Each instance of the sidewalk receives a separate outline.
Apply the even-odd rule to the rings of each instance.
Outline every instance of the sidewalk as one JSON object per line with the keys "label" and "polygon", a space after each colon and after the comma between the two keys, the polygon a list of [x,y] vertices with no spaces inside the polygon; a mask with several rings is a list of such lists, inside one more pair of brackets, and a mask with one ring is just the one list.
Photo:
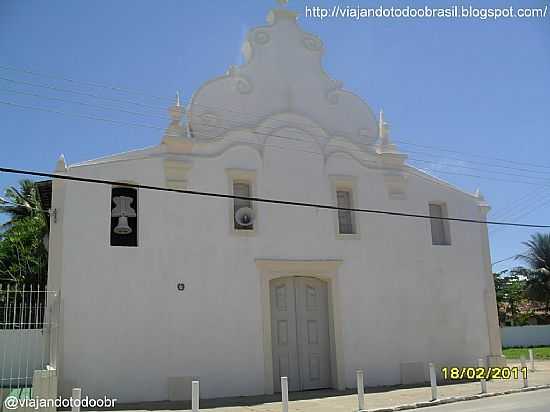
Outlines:
{"label": "sidewalk", "polygon": [[[353,391],[340,392],[333,390],[323,390],[294,393],[290,393],[289,412],[311,411],[320,412],[351,412],[357,410],[357,394]],[[412,406],[420,402],[430,402],[431,396],[430,386],[404,389],[378,388],[367,388],[365,396],[365,406],[368,411],[387,408],[391,411],[393,407],[408,405]],[[224,412],[281,412],[280,394],[272,396],[262,396],[201,400],[200,407],[201,411]],[[438,386],[438,399],[457,397],[472,397],[481,393],[480,382]],[[529,387],[550,385],[550,361],[536,361],[536,371],[528,374]],[[191,409],[189,403],[167,403],[163,402],[138,405],[119,405],[118,409],[177,410],[186,410]],[[499,393],[524,387],[522,378],[507,380],[493,380],[487,382],[488,393]],[[508,366],[521,366],[515,361],[509,361]],[[550,405],[550,390],[548,390],[549,403]]]}

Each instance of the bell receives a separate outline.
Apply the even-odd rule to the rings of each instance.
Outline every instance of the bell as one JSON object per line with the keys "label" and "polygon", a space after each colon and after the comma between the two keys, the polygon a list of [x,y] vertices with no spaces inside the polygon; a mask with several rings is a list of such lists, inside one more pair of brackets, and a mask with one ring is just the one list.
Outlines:
{"label": "bell", "polygon": [[122,235],[126,235],[131,233],[132,231],[131,227],[128,224],[128,218],[125,216],[120,216],[118,221],[118,225],[114,228],[114,232],[117,234]]}
{"label": "bell", "polygon": [[128,217],[136,217],[137,215],[135,210],[131,206],[133,199],[127,196],[118,196],[113,199],[116,206],[112,210],[112,217],[118,217],[118,225],[113,229],[114,233],[121,235],[127,235],[132,233],[132,229],[128,224]]}

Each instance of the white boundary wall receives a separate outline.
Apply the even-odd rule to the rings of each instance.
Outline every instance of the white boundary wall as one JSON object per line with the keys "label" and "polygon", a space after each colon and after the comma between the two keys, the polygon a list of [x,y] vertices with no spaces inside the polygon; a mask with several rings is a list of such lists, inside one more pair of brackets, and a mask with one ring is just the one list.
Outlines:
{"label": "white boundary wall", "polygon": [[550,345],[550,325],[532,325],[528,326],[506,327],[501,328],[502,347],[507,347],[520,346],[524,347],[529,346],[533,346]]}
{"label": "white boundary wall", "polygon": [[9,329],[7,330],[0,330],[0,376],[5,386],[17,387],[19,385],[28,385],[32,382],[33,372],[38,369],[44,369],[47,362],[47,356],[44,341],[43,329],[25,329],[19,330]]}

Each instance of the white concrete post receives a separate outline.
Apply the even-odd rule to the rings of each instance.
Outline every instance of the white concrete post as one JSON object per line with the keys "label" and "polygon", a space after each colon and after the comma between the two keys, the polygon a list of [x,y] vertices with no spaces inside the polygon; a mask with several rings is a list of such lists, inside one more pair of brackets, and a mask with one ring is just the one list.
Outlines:
{"label": "white concrete post", "polygon": [[433,401],[437,400],[437,381],[435,369],[433,362],[429,362],[428,367],[429,365],[429,370],[430,380],[431,386],[432,400]]}
{"label": "white concrete post", "polygon": [[192,380],[192,412],[199,412],[199,401],[200,397],[199,386],[199,382],[198,380],[194,380],[193,382]]}
{"label": "white concrete post", "polygon": [[281,386],[282,406],[282,412],[288,412],[289,409],[288,404],[288,378],[286,377],[281,377]]}
{"label": "white concrete post", "polygon": [[72,403],[71,408],[72,412],[80,412],[81,402],[81,388],[73,388],[72,391]]}
{"label": "white concrete post", "polygon": [[[481,380],[480,378],[481,389],[481,393],[487,393],[487,384],[486,379],[482,378]],[[481,358],[479,359],[478,360],[478,366],[485,369],[485,363],[483,359]],[[484,370],[483,375],[484,377],[485,372]]]}
{"label": "white concrete post", "polygon": [[523,380],[523,387],[526,388],[528,387],[528,382],[527,375],[525,372],[526,364],[526,360],[524,355],[522,355],[520,356],[521,368],[521,373]]}
{"label": "white concrete post", "polygon": [[529,355],[531,366],[531,367],[530,371],[533,372],[535,371],[535,363],[534,358],[533,349],[529,349]]}
{"label": "white concrete post", "polygon": [[364,394],[364,374],[363,370],[358,370],[356,371],[357,381],[357,386],[358,406],[358,410],[361,411],[365,409]]}

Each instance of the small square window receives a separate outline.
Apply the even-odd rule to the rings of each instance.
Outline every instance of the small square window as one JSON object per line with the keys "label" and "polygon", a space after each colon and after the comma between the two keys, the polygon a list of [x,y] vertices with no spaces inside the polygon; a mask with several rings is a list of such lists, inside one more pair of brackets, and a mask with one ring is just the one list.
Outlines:
{"label": "small square window", "polygon": [[129,187],[113,187],[111,194],[111,207],[110,242],[110,246],[121,246],[134,247],[138,246],[138,208],[137,189]]}
{"label": "small square window", "polygon": [[446,205],[438,203],[430,203],[429,206],[430,220],[432,240],[433,245],[451,245],[450,234],[449,221],[441,218],[446,218],[447,214]]}
{"label": "small square window", "polygon": [[[354,212],[350,210],[338,210],[338,228],[339,234],[355,234],[355,219]],[[337,207],[342,208],[351,209],[353,206],[353,201],[352,194],[351,190],[336,190],[337,203]]]}
{"label": "small square window", "polygon": [[[235,230],[254,230],[254,217],[252,200],[247,199],[233,199],[233,224]],[[233,192],[234,196],[251,197],[252,194],[250,182],[239,181],[233,181]]]}

